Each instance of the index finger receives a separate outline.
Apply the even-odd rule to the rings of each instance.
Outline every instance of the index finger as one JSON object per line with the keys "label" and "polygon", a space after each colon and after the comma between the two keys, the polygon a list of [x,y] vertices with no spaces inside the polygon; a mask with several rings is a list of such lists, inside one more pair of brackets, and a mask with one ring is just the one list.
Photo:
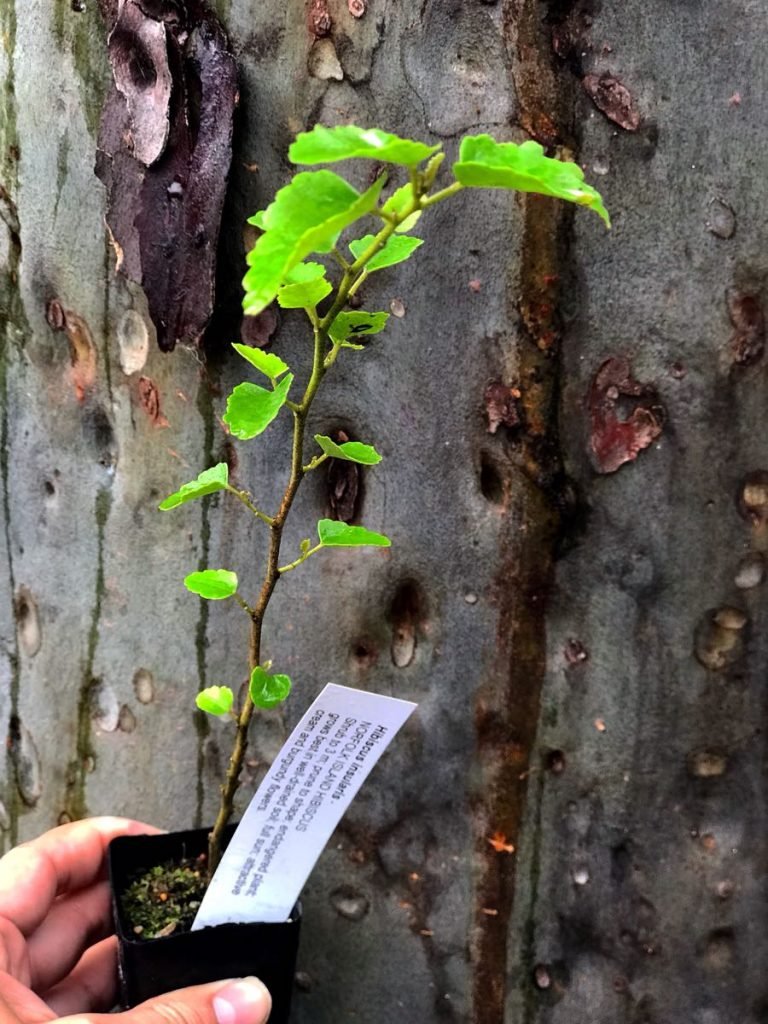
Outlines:
{"label": "index finger", "polygon": [[0,860],[0,914],[10,920],[26,935],[35,929],[47,914],[55,898],[60,894],[85,888],[99,879],[103,874],[106,850],[110,841],[118,836],[157,833],[158,829],[140,822],[116,817],[100,817],[71,823],[58,827],[31,841],[14,848]]}

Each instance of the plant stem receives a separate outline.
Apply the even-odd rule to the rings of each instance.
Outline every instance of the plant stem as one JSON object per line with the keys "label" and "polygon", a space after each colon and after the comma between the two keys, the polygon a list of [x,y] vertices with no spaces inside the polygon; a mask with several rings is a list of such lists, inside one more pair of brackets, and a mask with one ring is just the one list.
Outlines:
{"label": "plant stem", "polygon": [[348,298],[352,297],[367,278],[368,272],[365,268],[351,286],[348,293]]}
{"label": "plant stem", "polygon": [[432,206],[457,193],[465,187],[462,183],[456,181],[451,185],[429,196],[423,197],[420,201],[420,208],[425,209]]}
{"label": "plant stem", "polygon": [[[270,537],[265,576],[258,598],[251,612],[251,625],[249,643],[249,667],[251,672],[260,664],[263,621],[275,586],[280,576],[279,567],[280,549],[284,524],[304,475],[303,460],[304,433],[307,415],[325,373],[324,354],[327,332],[314,326],[314,351],[312,372],[301,403],[293,409],[294,423],[292,441],[291,468],[288,482],[277,514],[270,518]],[[224,782],[221,788],[221,802],[214,827],[209,837],[208,875],[211,879],[221,857],[221,847],[224,830],[232,815],[234,807],[234,798],[238,788],[248,742],[247,735],[254,708],[250,693],[246,693],[237,723],[235,740]]]}
{"label": "plant stem", "polygon": [[[286,402],[294,417],[290,475],[278,512],[272,517],[258,509],[245,491],[229,488],[257,517],[270,526],[270,537],[265,576],[255,605],[251,608],[241,601],[249,611],[251,622],[249,642],[249,665],[251,673],[260,663],[263,622],[272,594],[281,574],[299,565],[322,545],[312,548],[295,561],[281,568],[279,564],[283,528],[304,475],[324,458],[316,458],[306,467],[303,462],[304,435],[308,413],[327,369],[332,365],[341,347],[335,343],[327,356],[329,329],[349,298],[367,277],[366,265],[383,247],[399,225],[415,212],[453,194],[463,187],[458,182],[427,199],[420,194],[420,177],[414,176],[414,200],[396,216],[386,218],[386,223],[360,257],[350,264],[339,254],[334,253],[344,272],[334,299],[327,313],[320,319],[311,316],[314,340],[313,364],[309,381],[300,403]],[[221,799],[217,818],[209,838],[209,854],[208,873],[210,880],[220,860],[223,834],[233,812],[235,795],[239,786],[248,742],[248,730],[255,708],[247,691],[237,720],[235,740],[224,782],[221,788]]]}
{"label": "plant stem", "polygon": [[[313,457],[309,463],[303,467],[303,471],[305,474],[317,468],[330,457],[325,453],[321,454],[321,455]],[[328,357],[325,358],[325,366],[326,370],[331,364],[328,361]]]}
{"label": "plant stem", "polygon": [[367,273],[365,269],[366,265],[383,247],[394,232],[399,224],[414,212],[417,207],[416,202],[408,207],[401,216],[386,224],[374,238],[369,246],[344,274],[333,302],[329,310],[319,322],[316,331],[316,338],[318,330],[326,337],[328,330],[338,315],[343,309],[353,289],[359,287]]}
{"label": "plant stem", "polygon": [[253,613],[253,610],[239,593],[234,593],[234,598],[243,610],[251,617]]}
{"label": "plant stem", "polygon": [[251,511],[253,515],[260,519],[268,525],[272,525],[273,519],[257,507],[246,490],[239,490],[228,484],[227,490],[235,496]]}
{"label": "plant stem", "polygon": [[341,344],[334,344],[331,350],[325,358],[325,369],[328,370],[335,362],[342,348]]}
{"label": "plant stem", "polygon": [[321,543],[318,544],[304,552],[296,559],[292,562],[278,569],[279,574],[283,574],[294,569],[304,562],[313,554],[322,549],[324,545]]}
{"label": "plant stem", "polygon": [[337,246],[332,249],[332,255],[339,265],[344,271],[348,270],[350,265],[338,248]]}

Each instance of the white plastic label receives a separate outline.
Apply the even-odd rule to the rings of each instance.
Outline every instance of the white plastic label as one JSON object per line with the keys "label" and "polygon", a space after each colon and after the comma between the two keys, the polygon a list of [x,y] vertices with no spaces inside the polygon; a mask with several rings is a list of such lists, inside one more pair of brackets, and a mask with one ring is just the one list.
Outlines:
{"label": "white plastic label", "polygon": [[287,920],[310,872],[343,814],[381,755],[416,707],[413,703],[329,683],[307,711],[279,753],[249,805],[228,846],[197,913],[192,930],[229,922],[281,922]]}

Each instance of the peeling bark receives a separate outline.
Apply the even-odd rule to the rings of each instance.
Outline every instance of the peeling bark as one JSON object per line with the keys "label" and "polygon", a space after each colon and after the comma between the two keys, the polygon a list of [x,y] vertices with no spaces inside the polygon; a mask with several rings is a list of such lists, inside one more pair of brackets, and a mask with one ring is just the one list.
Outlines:
{"label": "peeling bark", "polygon": [[601,75],[587,75],[583,81],[584,89],[598,108],[604,113],[607,118],[628,132],[636,132],[641,124],[641,118],[633,98],[626,86],[613,75],[605,73]]}
{"label": "peeling bark", "polygon": [[117,7],[108,4],[106,13],[112,24],[108,47],[115,81],[103,113],[98,147],[97,172],[109,192],[107,220],[117,256],[118,270],[144,288],[161,350],[170,352],[177,344],[198,345],[213,311],[217,243],[231,159],[234,110],[238,100],[237,71],[224,30],[204,3],[192,0],[185,4],[121,0]]}
{"label": "peeling bark", "polygon": [[[602,364],[595,375],[589,394],[590,434],[590,446],[598,471],[602,473],[612,473],[628,462],[634,461],[640,452],[650,446],[661,434],[664,420],[663,409],[655,387],[638,381],[632,376],[628,360],[612,357]],[[620,405],[622,401],[631,406],[631,411],[622,411]]]}

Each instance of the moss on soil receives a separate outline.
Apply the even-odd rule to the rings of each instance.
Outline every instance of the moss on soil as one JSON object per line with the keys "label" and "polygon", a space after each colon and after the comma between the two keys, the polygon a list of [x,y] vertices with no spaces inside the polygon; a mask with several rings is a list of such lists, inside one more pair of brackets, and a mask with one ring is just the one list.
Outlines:
{"label": "moss on soil", "polygon": [[206,859],[204,854],[195,859],[188,858],[179,863],[169,862],[154,867],[138,875],[131,883],[121,897],[123,910],[135,935],[143,939],[158,938],[189,931],[207,886]]}

